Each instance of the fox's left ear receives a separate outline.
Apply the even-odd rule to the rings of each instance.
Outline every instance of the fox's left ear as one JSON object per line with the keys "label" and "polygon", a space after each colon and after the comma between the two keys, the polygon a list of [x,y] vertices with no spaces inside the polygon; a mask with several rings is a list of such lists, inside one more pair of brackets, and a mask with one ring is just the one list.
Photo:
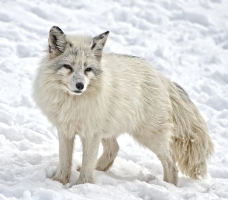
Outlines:
{"label": "fox's left ear", "polygon": [[98,62],[100,62],[102,55],[102,51],[105,45],[107,38],[109,34],[109,31],[106,32],[101,34],[93,38],[93,41],[91,46],[91,50],[93,51],[96,58]]}

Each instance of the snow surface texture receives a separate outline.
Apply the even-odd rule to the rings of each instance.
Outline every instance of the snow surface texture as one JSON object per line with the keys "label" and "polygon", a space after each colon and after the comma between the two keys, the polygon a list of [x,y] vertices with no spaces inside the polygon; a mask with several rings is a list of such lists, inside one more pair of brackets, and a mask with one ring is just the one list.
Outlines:
{"label": "snow surface texture", "polygon": [[[116,200],[161,199],[228,199],[228,58],[228,0],[146,0],[80,1],[59,0],[29,1],[22,0],[14,1],[0,0],[0,7],[0,200],[11,199],[22,199],[26,200],[35,199],[47,200],[52,199],[75,199],[79,200],[92,199],[98,200],[111,199]],[[82,151],[80,141],[77,136],[76,141],[71,178],[69,184],[63,185],[50,179],[58,163],[58,143],[57,132],[36,107],[31,95],[32,85],[37,67],[43,51],[47,46],[48,32],[53,25],[57,25],[65,32],[85,32],[95,36],[109,29],[110,33],[105,49],[106,51],[140,56],[150,61],[154,67],[172,80],[178,83],[185,89],[208,123],[211,137],[215,146],[215,153],[208,165],[208,177],[203,180],[194,180],[180,175],[178,187],[162,181],[163,171],[159,160],[153,153],[137,144],[126,134],[119,137],[120,150],[117,159],[109,172],[95,172],[96,178],[96,184],[75,185],[79,174],[76,169],[81,162]]]}

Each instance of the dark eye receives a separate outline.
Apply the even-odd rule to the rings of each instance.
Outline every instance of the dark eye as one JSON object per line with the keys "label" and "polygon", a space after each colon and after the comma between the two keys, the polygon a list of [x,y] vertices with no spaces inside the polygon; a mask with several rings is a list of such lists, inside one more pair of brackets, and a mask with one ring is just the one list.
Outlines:
{"label": "dark eye", "polygon": [[72,67],[70,65],[64,64],[63,67],[68,69],[72,71],[73,71]]}
{"label": "dark eye", "polygon": [[85,69],[85,72],[88,72],[92,71],[92,68],[89,67]]}

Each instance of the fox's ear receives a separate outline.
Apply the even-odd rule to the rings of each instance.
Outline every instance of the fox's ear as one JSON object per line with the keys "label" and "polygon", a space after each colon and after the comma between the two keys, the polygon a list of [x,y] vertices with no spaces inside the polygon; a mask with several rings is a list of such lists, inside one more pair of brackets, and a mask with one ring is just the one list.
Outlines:
{"label": "fox's ear", "polygon": [[49,41],[48,39],[49,47],[50,57],[53,58],[58,56],[62,53],[64,52],[66,45],[66,36],[60,28],[56,26],[54,26],[50,29],[49,36]]}
{"label": "fox's ear", "polygon": [[102,55],[102,51],[107,39],[108,35],[109,35],[109,31],[105,32],[93,38],[93,40],[91,48],[92,52],[93,51],[96,58],[98,62],[100,62]]}

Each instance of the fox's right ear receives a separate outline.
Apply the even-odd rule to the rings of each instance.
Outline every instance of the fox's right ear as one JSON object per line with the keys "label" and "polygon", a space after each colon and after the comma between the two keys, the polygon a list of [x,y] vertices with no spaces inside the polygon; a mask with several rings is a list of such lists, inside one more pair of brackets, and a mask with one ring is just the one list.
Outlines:
{"label": "fox's right ear", "polygon": [[91,46],[91,50],[93,51],[97,61],[100,62],[102,56],[102,52],[106,42],[107,38],[109,34],[109,31],[108,31],[106,32],[105,32],[93,38],[92,44]]}
{"label": "fox's right ear", "polygon": [[48,39],[49,46],[50,58],[54,58],[58,56],[64,52],[67,43],[66,40],[66,36],[60,28],[56,26],[54,26],[50,29],[49,36],[49,41]]}

